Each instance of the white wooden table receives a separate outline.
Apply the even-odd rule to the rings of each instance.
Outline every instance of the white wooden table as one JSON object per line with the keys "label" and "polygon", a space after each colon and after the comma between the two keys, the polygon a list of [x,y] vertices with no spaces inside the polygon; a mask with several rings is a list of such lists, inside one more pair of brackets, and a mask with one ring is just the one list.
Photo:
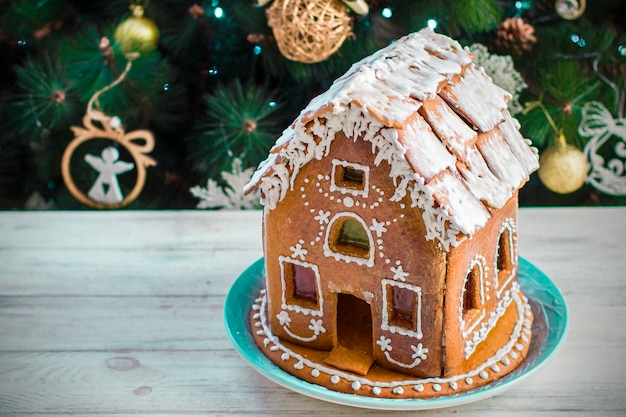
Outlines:
{"label": "white wooden table", "polygon": [[[231,283],[254,261],[262,256],[261,212],[194,211],[92,212],[0,212],[0,415],[38,416],[69,415],[91,416],[220,415],[308,416],[312,415],[357,416],[378,415],[382,413],[332,404],[296,394],[267,380],[237,356],[224,329],[222,306]],[[564,346],[543,369],[508,392],[479,402],[449,409],[427,411],[420,415],[507,416],[512,415],[626,415],[626,208],[545,208],[520,210],[519,233],[521,255],[544,271],[562,290],[570,308],[571,328]],[[398,411],[394,416],[416,415]]]}

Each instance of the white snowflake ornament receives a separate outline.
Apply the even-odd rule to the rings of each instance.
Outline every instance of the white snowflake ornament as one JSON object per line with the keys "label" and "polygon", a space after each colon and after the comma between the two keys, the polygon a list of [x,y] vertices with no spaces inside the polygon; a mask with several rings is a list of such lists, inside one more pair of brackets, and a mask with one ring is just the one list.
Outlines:
{"label": "white snowflake ornament", "polygon": [[201,200],[195,207],[199,209],[218,208],[235,210],[240,209],[254,209],[259,207],[260,194],[256,190],[248,195],[244,195],[243,190],[244,186],[249,182],[255,169],[253,166],[242,171],[242,160],[235,158],[232,165],[231,172],[224,171],[220,174],[222,178],[226,183],[225,187],[220,187],[216,181],[212,179],[208,179],[206,188],[196,185],[190,189],[190,193]]}

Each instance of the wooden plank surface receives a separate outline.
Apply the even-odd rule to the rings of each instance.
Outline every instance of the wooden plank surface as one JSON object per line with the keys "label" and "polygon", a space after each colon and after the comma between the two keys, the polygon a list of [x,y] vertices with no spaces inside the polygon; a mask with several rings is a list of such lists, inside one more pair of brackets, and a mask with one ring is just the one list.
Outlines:
{"label": "wooden plank surface", "polygon": [[[65,415],[98,416],[216,415],[303,416],[315,415],[357,416],[382,415],[378,411],[357,409],[311,399],[281,387],[259,375],[236,354],[224,330],[222,307],[228,290],[237,276],[262,255],[260,211],[153,211],[77,212],[0,212],[0,416],[42,416]],[[513,415],[626,415],[626,359],[626,243],[626,208],[545,208],[521,210],[519,218],[520,254],[545,272],[562,290],[570,307],[571,327],[565,345],[544,368],[509,391],[489,399],[459,407],[425,412],[420,415],[508,416]],[[399,411],[395,416],[408,416],[416,413]]]}

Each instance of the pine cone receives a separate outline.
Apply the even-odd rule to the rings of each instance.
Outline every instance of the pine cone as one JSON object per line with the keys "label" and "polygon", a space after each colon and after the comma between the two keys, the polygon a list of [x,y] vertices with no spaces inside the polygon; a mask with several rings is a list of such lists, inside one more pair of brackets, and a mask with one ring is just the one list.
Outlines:
{"label": "pine cone", "polygon": [[526,23],[522,18],[507,18],[497,27],[496,32],[497,37],[496,42],[497,46],[516,55],[521,55],[525,52],[531,50],[537,40],[534,34],[534,27],[530,24]]}

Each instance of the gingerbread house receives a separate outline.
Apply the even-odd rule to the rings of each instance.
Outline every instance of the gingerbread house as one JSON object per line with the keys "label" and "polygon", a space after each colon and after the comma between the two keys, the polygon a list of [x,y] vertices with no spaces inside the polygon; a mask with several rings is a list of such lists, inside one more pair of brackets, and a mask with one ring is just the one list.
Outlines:
{"label": "gingerbread house", "polygon": [[[369,379],[350,379],[347,375],[367,376],[374,369],[386,369],[415,378],[450,378],[452,388],[458,386],[453,376],[471,375],[472,370],[490,371],[495,379],[518,364],[527,348],[528,337],[519,338],[523,331],[529,334],[531,314],[517,282],[517,226],[518,190],[538,166],[537,153],[519,132],[517,121],[506,111],[509,94],[494,84],[481,68],[474,65],[470,53],[453,40],[426,29],[403,38],[352,66],[328,91],[313,99],[276,143],[244,191],[260,188],[264,210],[264,242],[266,285],[262,308],[259,345],[294,373],[305,363],[312,380],[321,380],[320,373],[328,373],[332,385],[342,378],[360,387]],[[298,345],[310,353],[292,355],[293,364],[285,365]],[[313,351],[322,352],[320,360],[307,362]],[[498,351],[505,359],[495,367],[493,359]]]}

